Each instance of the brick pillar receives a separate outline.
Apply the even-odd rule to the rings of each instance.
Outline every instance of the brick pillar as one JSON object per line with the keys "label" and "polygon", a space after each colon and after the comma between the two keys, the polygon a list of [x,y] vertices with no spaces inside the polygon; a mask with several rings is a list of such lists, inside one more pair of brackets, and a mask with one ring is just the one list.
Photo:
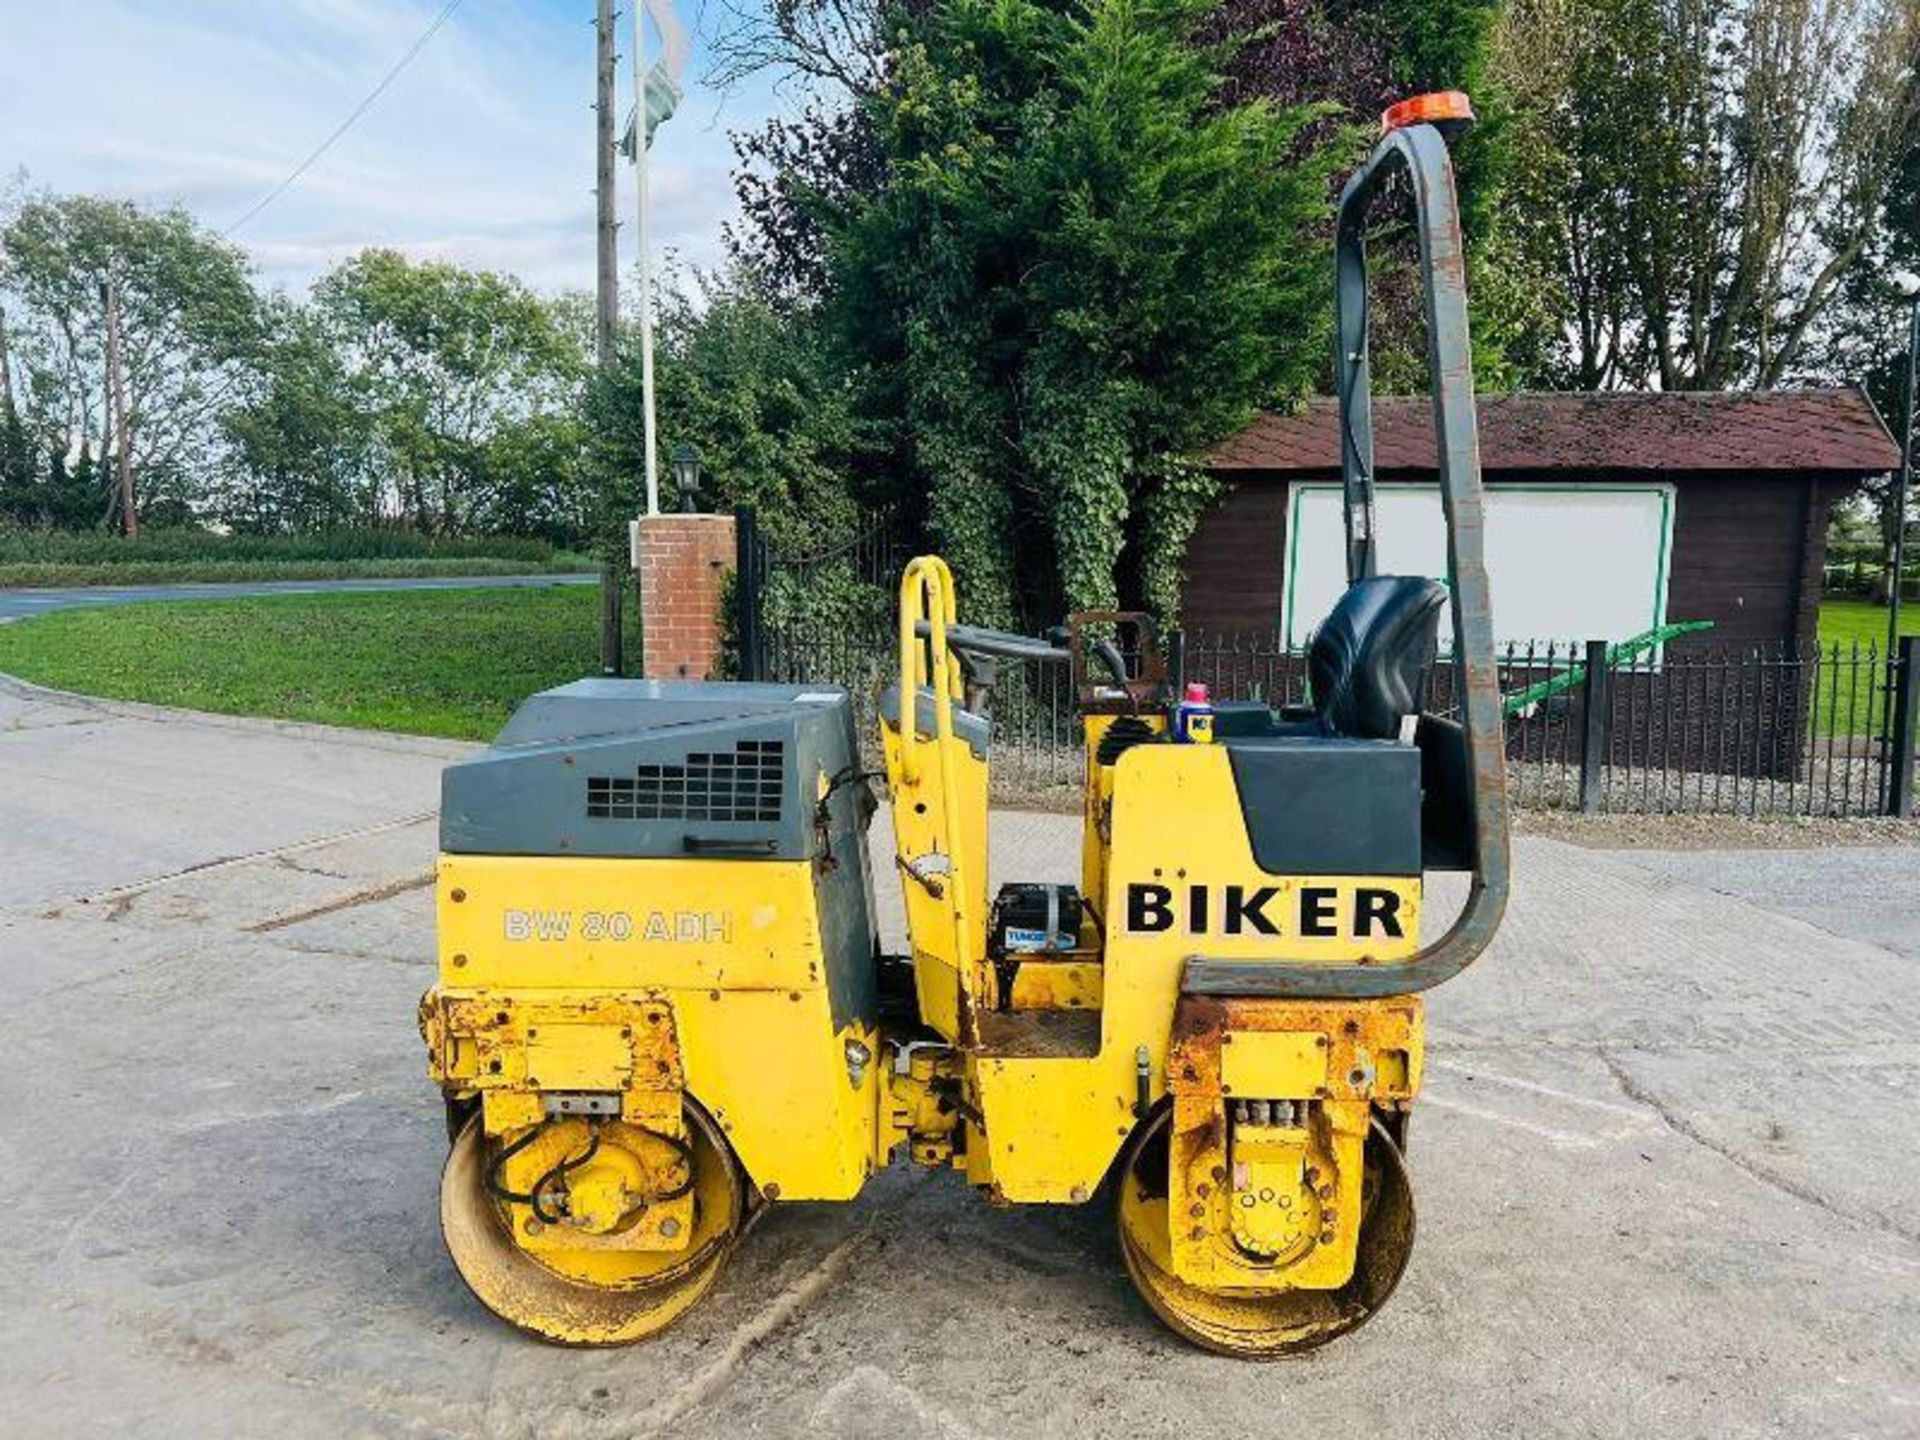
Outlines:
{"label": "brick pillar", "polygon": [[643,646],[641,673],[651,679],[709,679],[720,674],[725,619],[722,612],[724,579],[735,563],[735,521],[731,515],[665,514],[639,518],[636,545]]}

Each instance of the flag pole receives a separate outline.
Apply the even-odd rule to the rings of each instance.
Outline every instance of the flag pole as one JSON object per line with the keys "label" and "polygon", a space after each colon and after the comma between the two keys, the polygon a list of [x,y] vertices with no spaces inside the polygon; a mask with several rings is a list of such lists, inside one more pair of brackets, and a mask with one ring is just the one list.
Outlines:
{"label": "flag pole", "polygon": [[638,0],[632,0],[633,36],[633,63],[636,97],[634,145],[638,215],[637,264],[640,298],[640,331],[646,515],[659,515],[655,398],[653,359],[653,307],[650,253],[650,211],[647,118],[647,68],[645,58],[646,6]]}

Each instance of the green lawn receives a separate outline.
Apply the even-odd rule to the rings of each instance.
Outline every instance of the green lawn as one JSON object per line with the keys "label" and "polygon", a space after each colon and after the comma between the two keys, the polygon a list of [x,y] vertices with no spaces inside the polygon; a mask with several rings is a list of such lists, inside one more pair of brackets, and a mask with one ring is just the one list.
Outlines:
{"label": "green lawn", "polygon": [[[1867,601],[1828,599],[1821,602],[1819,614],[1819,640],[1824,651],[1840,646],[1840,665],[1821,674],[1814,697],[1815,734],[1880,733],[1887,721],[1884,661],[1886,646],[1887,608]],[[1902,635],[1920,634],[1920,605],[1902,604],[1901,629]],[[1852,662],[1856,645],[1861,660],[1857,666]],[[1880,658],[1869,665],[1869,654]]]}
{"label": "green lawn", "polygon": [[104,696],[224,713],[256,715],[466,739],[488,739],[521,699],[538,690],[598,672],[598,592],[594,586],[353,594],[148,604],[69,610],[0,627],[0,670],[40,684]]}
{"label": "green lawn", "polygon": [[[1819,637],[1823,644],[1860,642],[1863,649],[1870,642],[1884,651],[1888,616],[1887,607],[1860,600],[1827,599],[1822,602],[1819,611]],[[1905,635],[1920,634],[1920,602],[1902,601],[1901,633]]]}

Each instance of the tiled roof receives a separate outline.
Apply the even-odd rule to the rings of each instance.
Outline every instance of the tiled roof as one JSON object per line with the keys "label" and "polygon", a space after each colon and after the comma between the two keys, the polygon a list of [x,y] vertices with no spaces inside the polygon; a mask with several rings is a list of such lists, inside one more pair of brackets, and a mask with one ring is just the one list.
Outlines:
{"label": "tiled roof", "polygon": [[[1478,411],[1483,470],[1788,471],[1875,473],[1891,470],[1899,463],[1899,447],[1863,391],[1851,388],[1750,393],[1513,393],[1480,396]],[[1326,471],[1339,469],[1337,402],[1317,398],[1296,414],[1265,413],[1214,451],[1210,464],[1219,471]],[[1426,397],[1376,397],[1373,408],[1377,470],[1432,471],[1435,467],[1431,405]]]}

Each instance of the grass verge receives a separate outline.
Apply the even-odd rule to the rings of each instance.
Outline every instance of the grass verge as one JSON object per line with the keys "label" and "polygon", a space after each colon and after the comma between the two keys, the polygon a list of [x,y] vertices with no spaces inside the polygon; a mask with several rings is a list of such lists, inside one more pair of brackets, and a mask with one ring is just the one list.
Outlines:
{"label": "grass verge", "polygon": [[0,671],[55,688],[218,713],[255,715],[461,739],[488,739],[521,700],[538,690],[598,672],[598,588],[571,587],[291,596],[74,609],[0,627]]}

